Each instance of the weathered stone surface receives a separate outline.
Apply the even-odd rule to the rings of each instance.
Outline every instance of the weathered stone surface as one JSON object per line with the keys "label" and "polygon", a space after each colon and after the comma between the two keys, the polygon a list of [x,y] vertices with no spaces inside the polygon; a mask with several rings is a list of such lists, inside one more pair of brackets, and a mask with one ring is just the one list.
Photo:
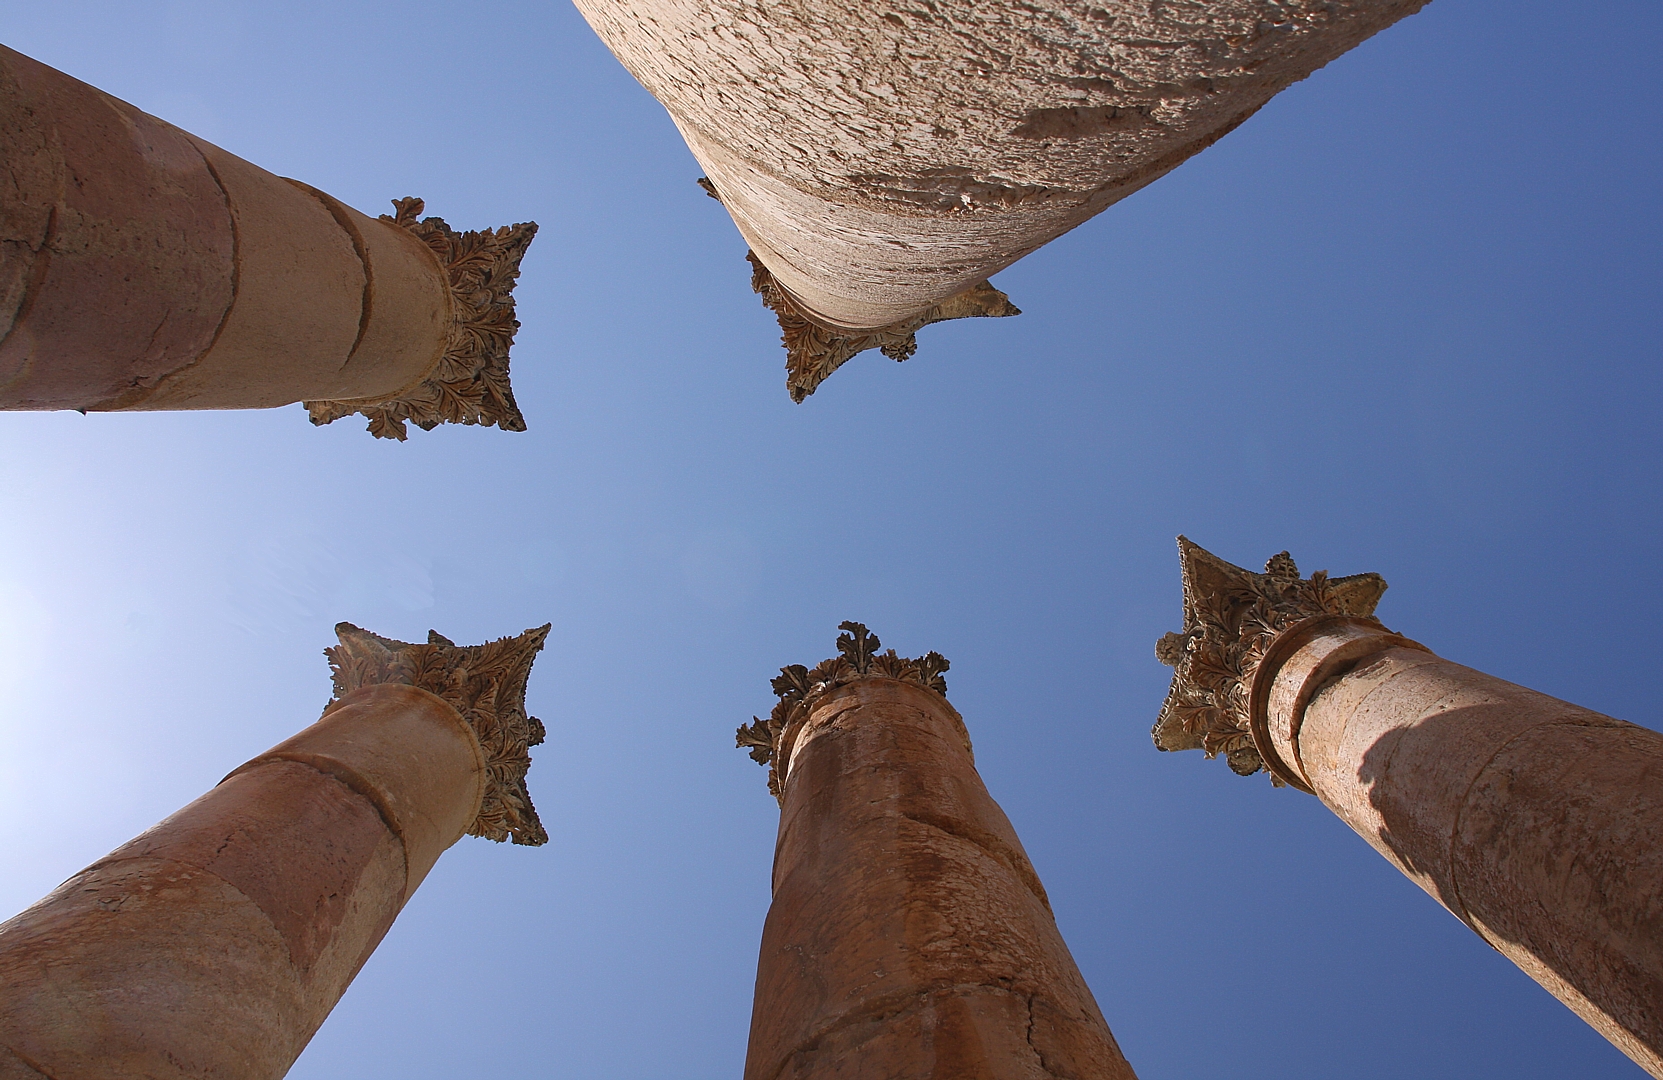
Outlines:
{"label": "weathered stone surface", "polygon": [[[0,349],[0,406],[37,409],[91,408],[147,393],[160,378],[197,360],[209,348],[231,304],[235,269],[235,233],[224,194],[188,135],[80,82],[0,46],[0,104],[5,120],[0,156],[18,186],[5,189],[3,268],[0,275],[12,300]],[[12,173],[14,160],[27,166]]]}
{"label": "weathered stone surface", "polygon": [[755,255],[814,322],[830,330],[871,331],[907,322],[986,278],[1169,171],[1247,119],[1273,95],[1424,4],[1425,0],[1221,0],[1177,4],[1100,0],[1052,0],[1018,5],[992,0],[933,5],[836,0],[577,0],[591,26],[639,81],[664,104]]}
{"label": "weathered stone surface", "polygon": [[409,686],[386,684],[365,686],[346,695],[315,724],[250,761],[227,780],[277,761],[297,762],[336,779],[367,799],[379,812],[379,819],[400,839],[407,870],[404,896],[410,896],[439,858],[477,819],[488,783],[488,770],[477,740],[463,729],[456,710],[432,693]]}
{"label": "weathered stone surface", "polygon": [[473,722],[440,695],[395,679],[359,680],[316,724],[233,772],[213,790],[80,873],[33,907],[0,926],[0,1077],[111,1078],[276,1080],[283,1076],[368,958],[437,856],[480,822],[495,766],[475,733],[497,669],[489,662],[512,653],[505,703],[524,691],[511,680],[531,663],[523,636],[510,647],[447,648],[476,661],[472,676],[436,647],[425,657],[456,676],[454,696]]}
{"label": "weathered stone surface", "polygon": [[1445,660],[1385,629],[1367,612],[1341,612],[1311,598],[1331,595],[1338,583],[1299,579],[1284,552],[1279,572],[1256,576],[1185,545],[1186,633],[1162,639],[1162,658],[1179,666],[1156,739],[1187,737],[1174,705],[1199,702],[1213,710],[1195,731],[1239,731],[1274,774],[1317,796],[1391,862],[1653,1075],[1663,1077],[1663,734],[1602,715]]}
{"label": "weathered stone surface", "polygon": [[[774,897],[763,933],[746,1079],[914,1080],[921,1077],[1048,1078],[1133,1076],[1057,930],[1047,897],[1014,831],[976,773],[962,719],[910,660],[874,655],[877,642],[854,623],[849,646],[793,702],[778,761],[782,807],[773,883]],[[781,681],[801,684],[787,668]]]}
{"label": "weathered stone surface", "polygon": [[[428,429],[441,422],[494,424],[514,431],[525,428],[508,384],[507,352],[516,328],[511,292],[535,224],[457,234],[437,219],[370,218],[315,189],[280,178],[47,66],[0,46],[0,254],[0,408],[107,410],[262,408],[309,400],[315,423],[362,411],[379,437],[404,438],[406,419]],[[406,199],[399,210],[420,212],[420,200]]]}
{"label": "weathered stone surface", "polygon": [[1663,736],[1423,653],[1388,647],[1314,693],[1300,728],[1300,742],[1325,751],[1305,755],[1316,792],[1392,862],[1651,1073],[1663,1077]]}

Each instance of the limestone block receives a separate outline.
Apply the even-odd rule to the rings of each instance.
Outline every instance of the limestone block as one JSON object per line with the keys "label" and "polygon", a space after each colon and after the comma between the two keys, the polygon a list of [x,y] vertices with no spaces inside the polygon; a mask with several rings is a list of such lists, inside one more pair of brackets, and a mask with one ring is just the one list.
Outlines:
{"label": "limestone block", "polygon": [[341,375],[357,339],[365,306],[366,272],[352,239],[325,205],[309,192],[195,137],[191,138],[220,183],[232,214],[237,240],[236,289],[233,303],[214,342],[197,361],[164,377],[150,396],[132,407],[150,409],[272,407],[293,403],[295,386],[318,386],[326,397],[345,387]]}
{"label": "limestone block", "polygon": [[[366,307],[360,335],[343,371],[343,398],[368,399],[403,396],[415,390],[441,362],[455,318],[455,307],[443,273],[434,273],[438,260],[433,249],[404,227],[365,215],[321,192],[314,193],[331,208],[359,245],[368,277]],[[406,379],[390,396],[382,391],[400,378]]]}
{"label": "limestone block", "polygon": [[130,858],[106,863],[79,873],[42,901],[0,927],[0,1043],[51,1077],[84,1080],[128,1078],[282,1077],[312,1030],[304,982],[289,960],[289,945],[258,904],[211,871],[167,860]]}

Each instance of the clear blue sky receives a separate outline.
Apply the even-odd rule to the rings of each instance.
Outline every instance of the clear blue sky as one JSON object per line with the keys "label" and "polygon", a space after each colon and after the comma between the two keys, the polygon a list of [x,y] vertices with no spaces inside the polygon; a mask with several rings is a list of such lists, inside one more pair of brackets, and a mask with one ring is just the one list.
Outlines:
{"label": "clear blue sky", "polygon": [[0,914],[11,914],[316,716],[329,693],[323,650],[342,618],[407,640],[432,628],[467,643],[554,621],[529,697],[550,730],[529,779],[554,842],[536,850],[465,840],[445,856],[295,1069],[294,1077],[709,1079],[740,1075],[777,812],[732,728],[768,707],[775,668],[829,656],[837,621],[860,618],[905,654],[942,650],[987,783],[1021,832],[1084,974],[1142,1078],[1638,1078],[1638,1069],[1377,856],[1315,800],[1191,755],[1158,755],[1147,736],[1169,678],[1151,648],[1179,619],[1177,532],[1248,566],[1289,547],[1303,568],[1385,575],[1384,620],[1456,660],[1643,725],[1658,726],[1662,349],[1663,9],[1650,0],[1569,6],[1535,0],[1441,0],[1298,85],[1197,160],[995,278],[1025,314],[928,328],[913,361],[858,357],[800,407],[787,400],[776,326],[749,290],[743,245],[662,111],[562,3],[54,3],[0,8],[0,41],[372,213],[410,193],[461,228],[535,219],[542,229],[524,264],[513,380],[530,432],[445,428],[393,445],[346,421],[313,430],[298,406],[264,413],[0,416]]}

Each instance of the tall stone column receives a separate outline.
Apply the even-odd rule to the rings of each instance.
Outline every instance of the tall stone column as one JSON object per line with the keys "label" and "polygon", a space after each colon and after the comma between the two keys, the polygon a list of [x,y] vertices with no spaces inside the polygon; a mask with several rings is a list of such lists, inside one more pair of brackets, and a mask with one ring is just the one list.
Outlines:
{"label": "tall stone column", "polygon": [[1653,1075],[1663,1077],[1663,734],[1578,707],[1440,658],[1419,644],[1386,629],[1372,614],[1386,584],[1375,573],[1332,579],[1320,572],[1304,580],[1286,552],[1271,559],[1264,574],[1245,572],[1181,538],[1185,630],[1163,637],[1156,652],[1177,671],[1153,734],[1159,749],[1223,753],[1236,773],[1269,772],[1272,782],[1314,794],[1393,864]]}
{"label": "tall stone column", "polygon": [[343,623],[331,655],[336,694],[317,723],[237,769],[213,790],[64,883],[36,905],[0,926],[0,1079],[123,1080],[134,1078],[276,1080],[285,1074],[441,854],[464,834],[536,845],[548,840],[524,787],[530,746],[542,741],[542,724],[524,713],[524,684],[549,627],[479,646],[459,647],[433,633],[425,645],[390,641]]}
{"label": "tall stone column", "polygon": [[789,666],[772,683],[780,700],[769,719],[739,729],[738,743],[769,768],[769,785],[781,806],[771,905],[763,932],[745,1080],[1046,1080],[1053,1077],[1133,1080],[1128,1066],[1055,925],[1046,894],[1010,824],[979,779],[963,720],[945,698],[946,659],[933,652],[914,660],[878,652],[879,640],[858,623],[842,623],[838,656],[815,667]]}
{"label": "tall stone column", "polygon": [[836,367],[863,349],[878,348],[899,361],[913,354],[915,330],[941,319],[1017,312],[985,279],[1163,175],[1241,124],[1278,92],[1420,7],[1426,0],[1205,0],[1180,4],[1125,0],[960,0],[951,4],[904,4],[866,0],[576,0],[589,23],[635,77],[664,104],[753,253],[754,287],[779,317],[788,353],[788,390],[800,402]]}
{"label": "tall stone column", "polygon": [[148,410],[269,408],[304,400],[315,424],[362,412],[377,436],[404,439],[406,420],[428,429],[444,421],[525,429],[508,380],[508,353],[516,328],[512,290],[536,225],[529,223],[480,232],[455,232],[441,218],[420,219],[421,199],[396,199],[396,215],[373,219],[308,185],[281,178],[52,68],[0,46],[0,273],[0,409]]}

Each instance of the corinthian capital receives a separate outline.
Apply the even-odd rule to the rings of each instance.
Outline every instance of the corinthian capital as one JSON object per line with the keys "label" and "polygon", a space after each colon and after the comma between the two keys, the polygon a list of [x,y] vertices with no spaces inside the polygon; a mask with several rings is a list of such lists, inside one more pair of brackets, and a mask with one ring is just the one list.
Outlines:
{"label": "corinthian capital", "polygon": [[749,749],[751,758],[769,768],[769,791],[783,802],[783,776],[781,771],[797,721],[806,719],[820,700],[838,688],[870,679],[884,678],[916,684],[940,696],[944,704],[947,686],[943,674],[950,666],[949,661],[934,650],[918,658],[899,657],[893,648],[880,653],[881,640],[860,623],[846,620],[838,628],[844,632],[835,640],[839,655],[825,660],[812,669],[802,665],[788,665],[770,683],[778,701],[767,721],[753,716],[753,722],[737,729],[736,746]]}
{"label": "corinthian capital", "polygon": [[525,712],[525,695],[530,669],[551,628],[551,624],[477,646],[459,646],[431,630],[426,643],[414,644],[385,638],[344,622],[335,626],[340,644],[325,650],[331,666],[335,694],[325,711],[326,716],[346,695],[363,686],[386,683],[408,685],[433,693],[455,709],[477,736],[486,764],[486,789],[480,813],[468,831],[470,835],[534,846],[549,840],[526,789],[526,776],[530,765],[529,748],[542,742],[546,732],[541,721]]}
{"label": "corinthian capital", "polygon": [[410,231],[432,251],[444,273],[450,292],[452,319],[442,358],[424,381],[386,400],[305,401],[312,424],[323,425],[359,412],[369,419],[368,430],[377,437],[405,440],[407,420],[427,431],[441,423],[494,426],[511,431],[525,431],[526,424],[513,396],[509,379],[509,350],[519,326],[512,293],[518,278],[520,262],[537,231],[536,223],[522,223],[490,230],[457,232],[440,217],[418,218],[424,208],[423,200],[413,197],[394,200],[396,215],[382,215],[380,220]]}
{"label": "corinthian capital", "polygon": [[[1176,669],[1170,689],[1152,733],[1158,750],[1202,749],[1209,759],[1223,752],[1232,771],[1245,776],[1265,768],[1265,748],[1256,742],[1252,712],[1254,679],[1292,631],[1320,620],[1346,619],[1386,630],[1372,614],[1387,585],[1378,574],[1368,573],[1332,579],[1322,570],[1304,579],[1287,551],[1271,557],[1262,575],[1228,563],[1181,536],[1178,540],[1182,572],[1184,623],[1181,633],[1166,633],[1155,646],[1158,659]],[[1272,772],[1272,783],[1282,787],[1283,779]]]}
{"label": "corinthian capital", "polygon": [[787,356],[787,390],[793,401],[801,404],[829,376],[857,354],[874,348],[900,363],[917,353],[916,332],[935,323],[963,318],[1016,316],[1022,313],[1004,293],[983,280],[912,317],[873,330],[847,331],[828,328],[808,314],[806,308],[791,296],[753,252],[746,255],[753,267],[752,288],[778,319]]}

